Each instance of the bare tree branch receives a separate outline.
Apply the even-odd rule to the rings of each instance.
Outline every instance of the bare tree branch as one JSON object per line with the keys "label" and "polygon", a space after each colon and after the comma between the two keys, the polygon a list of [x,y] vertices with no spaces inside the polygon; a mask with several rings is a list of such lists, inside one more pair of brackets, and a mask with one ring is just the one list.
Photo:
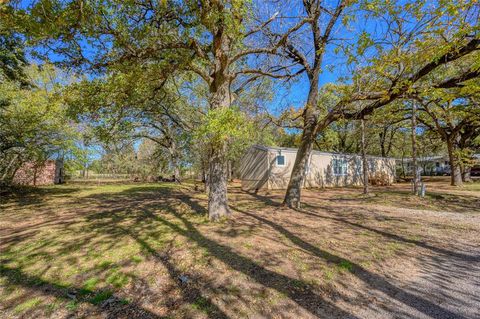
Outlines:
{"label": "bare tree branch", "polygon": [[464,86],[463,82],[476,78],[480,77],[480,69],[476,70],[470,69],[468,72],[458,76],[448,79],[433,86],[435,88],[449,88],[462,87]]}
{"label": "bare tree branch", "polygon": [[304,18],[295,25],[285,32],[276,42],[276,43],[269,47],[255,48],[251,48],[243,50],[238,53],[231,58],[229,62],[231,64],[243,57],[247,55],[254,54],[275,54],[277,50],[285,44],[289,36],[293,33],[297,31],[303,26],[310,21],[310,18]]}

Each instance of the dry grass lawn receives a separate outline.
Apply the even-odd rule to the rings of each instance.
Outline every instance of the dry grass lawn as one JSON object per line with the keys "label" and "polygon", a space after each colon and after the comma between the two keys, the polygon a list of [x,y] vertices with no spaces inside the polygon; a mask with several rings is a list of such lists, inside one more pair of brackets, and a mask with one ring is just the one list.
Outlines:
{"label": "dry grass lawn", "polygon": [[296,211],[279,206],[284,192],[249,194],[241,191],[236,184],[229,189],[233,219],[219,223],[209,223],[205,216],[206,196],[191,185],[153,184],[62,185],[6,196],[0,200],[0,318],[308,318],[312,317],[343,318],[370,317],[370,311],[383,312],[402,317],[394,301],[427,315],[417,304],[422,303],[434,311],[445,309],[421,296],[415,296],[416,305],[397,282],[405,282],[421,274],[424,260],[429,256],[467,260],[475,257],[465,253],[480,245],[480,183],[460,189],[451,188],[445,179],[436,179],[428,184],[428,196],[423,200],[408,194],[409,185],[404,184],[383,188],[374,188],[372,196],[363,196],[358,188],[307,190],[303,192],[304,208]]}

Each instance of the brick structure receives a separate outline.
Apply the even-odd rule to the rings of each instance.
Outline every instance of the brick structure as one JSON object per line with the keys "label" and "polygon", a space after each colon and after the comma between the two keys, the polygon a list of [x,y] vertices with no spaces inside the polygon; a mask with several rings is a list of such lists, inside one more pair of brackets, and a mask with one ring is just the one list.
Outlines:
{"label": "brick structure", "polygon": [[59,184],[64,182],[63,161],[59,160],[48,160],[40,165],[36,165],[32,162],[28,162],[21,166],[17,171],[13,179],[13,184],[20,185],[26,185],[35,186],[46,185]]}

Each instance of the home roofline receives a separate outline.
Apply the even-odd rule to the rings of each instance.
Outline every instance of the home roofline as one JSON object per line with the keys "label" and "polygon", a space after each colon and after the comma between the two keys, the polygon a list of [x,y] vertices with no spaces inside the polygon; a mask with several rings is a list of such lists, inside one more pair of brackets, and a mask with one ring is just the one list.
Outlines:
{"label": "home roofline", "polygon": [[[446,155],[434,155],[436,156],[421,157],[417,157],[416,160],[421,162],[430,161],[435,161],[441,159],[448,158],[448,156]],[[403,160],[408,162],[413,160],[412,157],[408,157],[404,158],[396,158],[396,160],[401,161]]]}
{"label": "home roofline", "polygon": [[[265,151],[280,151],[290,153],[297,153],[299,149],[295,148],[279,147],[271,146],[267,146],[255,144],[252,147]],[[311,150],[313,154],[324,155],[330,155],[351,156],[361,156],[361,154],[350,153],[328,152],[315,150]],[[366,157],[370,158],[387,159],[392,159],[396,160],[396,158],[392,157],[386,157],[370,155],[366,155]]]}

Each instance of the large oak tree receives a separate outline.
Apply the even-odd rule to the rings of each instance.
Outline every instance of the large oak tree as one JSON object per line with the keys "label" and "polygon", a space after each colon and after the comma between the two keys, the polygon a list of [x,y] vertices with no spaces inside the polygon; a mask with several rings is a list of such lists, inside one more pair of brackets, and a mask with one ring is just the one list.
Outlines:
{"label": "large oak tree", "polygon": [[[210,118],[214,118],[216,113],[221,114],[235,102],[235,92],[240,92],[263,76],[278,77],[289,77],[288,69],[278,66],[273,67],[267,63],[252,65],[248,56],[264,54],[275,54],[278,48],[283,45],[286,37],[304,23],[295,26],[274,42],[260,42],[254,47],[245,47],[246,39],[254,37],[276,17],[251,19],[252,5],[247,1],[225,1],[215,0],[193,1],[62,1],[38,0],[17,8],[15,24],[23,25],[23,30],[31,44],[41,48],[37,53],[48,57],[69,67],[74,66],[88,71],[95,76],[124,70],[136,65],[154,65],[161,69],[156,80],[161,85],[165,79],[179,72],[195,73],[208,87],[208,98]],[[227,197],[227,140],[216,140],[208,145],[209,153],[209,217],[214,220],[230,214]]]}

